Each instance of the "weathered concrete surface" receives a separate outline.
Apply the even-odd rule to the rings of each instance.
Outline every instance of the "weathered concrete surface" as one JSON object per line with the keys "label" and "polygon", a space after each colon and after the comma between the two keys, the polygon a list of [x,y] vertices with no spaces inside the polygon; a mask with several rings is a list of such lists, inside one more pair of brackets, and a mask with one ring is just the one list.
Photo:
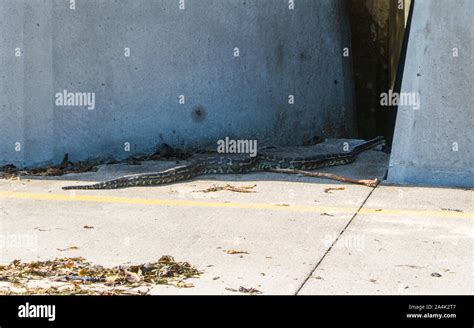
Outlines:
{"label": "weathered concrete surface", "polygon": [[472,132],[474,127],[473,91],[474,77],[472,73],[474,68],[472,43],[473,37],[473,20],[474,2],[467,0],[460,0],[453,2],[426,0],[415,3],[402,88],[402,92],[419,93],[421,98],[421,106],[419,110],[404,106],[399,106],[393,147],[388,178],[389,182],[402,183],[474,187],[474,154],[472,150],[474,141]]}
{"label": "weathered concrete surface", "polygon": [[[462,294],[472,295],[474,291],[474,191],[466,190],[383,186],[376,189],[354,220],[302,289],[301,294]],[[442,277],[434,277],[431,273],[439,273]]]}
{"label": "weathered concrete surface", "polygon": [[[216,144],[217,140],[227,136],[236,139],[257,139],[261,145],[301,144],[304,139],[318,135],[330,137],[353,137],[352,84],[350,59],[342,56],[343,47],[350,47],[344,0],[298,1],[294,10],[288,10],[288,2],[277,0],[268,1],[214,0],[186,1],[186,10],[180,10],[178,1],[138,0],[134,1],[92,0],[76,1],[76,9],[70,10],[68,1],[2,0],[0,6],[0,164],[37,165],[61,161],[66,152],[73,161],[101,157],[124,158],[134,154],[150,151],[156,146],[164,143],[181,148]],[[55,94],[64,90],[71,92],[95,92],[96,108],[54,106]],[[288,95],[295,95],[295,105],[288,105]],[[185,105],[179,105],[179,95],[185,95]],[[15,57],[15,48],[21,48],[21,57]],[[234,48],[239,48],[241,57],[234,57]],[[125,48],[130,48],[130,57],[125,57]],[[126,143],[130,143],[130,151],[126,152]]]}
{"label": "weathered concrete surface", "polygon": [[[0,235],[4,242],[8,236],[30,236],[31,244],[1,244],[0,263],[8,263],[14,259],[41,260],[67,256],[82,256],[95,263],[105,265],[153,261],[164,255],[171,255],[180,261],[188,261],[205,271],[200,278],[190,280],[196,287],[183,289],[159,286],[152,290],[152,294],[235,294],[225,288],[256,288],[266,294],[361,294],[473,294],[473,192],[464,190],[399,187],[380,185],[370,196],[371,188],[302,177],[259,173],[246,175],[208,176],[188,182],[161,187],[98,191],[64,192],[60,188],[79,176],[73,175],[56,179],[12,181],[0,180]],[[326,171],[358,178],[383,177],[388,165],[388,156],[381,152],[371,151],[361,155],[355,164],[325,169]],[[102,166],[97,173],[89,173],[81,180],[94,181],[124,173],[135,173],[174,164],[149,162],[139,166],[114,165]],[[216,184],[223,185],[227,183],[239,186],[256,184],[255,193],[245,194],[227,192],[207,193],[196,192]],[[230,255],[223,252],[229,249],[248,251],[247,255]],[[328,187],[342,187],[346,189],[324,192]],[[75,251],[58,251],[71,246],[80,247]],[[92,225],[95,229],[83,229],[84,225]],[[439,273],[442,277],[432,277],[431,273]]]}
{"label": "weathered concrete surface", "polygon": [[[7,263],[14,259],[34,260],[68,256],[82,256],[98,264],[113,265],[129,262],[137,263],[156,260],[163,255],[173,255],[177,260],[190,262],[206,272],[198,279],[192,279],[196,288],[184,289],[157,287],[152,293],[197,293],[216,294],[233,293],[225,287],[237,289],[241,286],[257,288],[266,294],[294,294],[369,194],[372,188],[303,177],[260,173],[244,175],[208,176],[188,182],[161,187],[85,192],[63,192],[60,187],[71,183],[72,176],[58,180],[0,181],[0,225],[2,237],[28,235],[35,241],[30,245],[8,245],[0,250],[0,263]],[[370,151],[361,155],[354,165],[330,168],[326,171],[361,178],[383,177],[388,164],[388,155],[378,151]],[[97,173],[89,173],[85,180],[98,180],[128,171],[129,173],[157,168],[157,164],[149,162],[142,166],[104,165]],[[222,185],[227,183],[238,186],[256,184],[255,193],[244,194],[227,192],[207,193],[196,192],[216,184]],[[250,253],[242,256],[224,254],[227,249],[243,250]],[[80,250],[63,252],[57,251],[72,246],[77,246]],[[330,187],[344,187],[344,190],[324,191]],[[95,229],[84,229],[83,225],[90,225]]]}

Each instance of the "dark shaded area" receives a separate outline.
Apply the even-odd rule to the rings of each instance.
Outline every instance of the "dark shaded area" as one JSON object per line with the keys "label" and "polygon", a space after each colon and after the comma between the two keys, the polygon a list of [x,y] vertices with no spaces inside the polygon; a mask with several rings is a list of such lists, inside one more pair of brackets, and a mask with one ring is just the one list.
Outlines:
{"label": "dark shaded area", "polygon": [[389,24],[383,25],[375,24],[374,20],[366,6],[366,0],[351,0],[349,6],[350,21],[351,29],[353,66],[355,90],[355,100],[357,124],[360,138],[365,139],[370,139],[380,135],[390,140],[393,133],[393,115],[390,113],[391,109],[380,105],[380,94],[387,91],[390,87],[390,67]]}

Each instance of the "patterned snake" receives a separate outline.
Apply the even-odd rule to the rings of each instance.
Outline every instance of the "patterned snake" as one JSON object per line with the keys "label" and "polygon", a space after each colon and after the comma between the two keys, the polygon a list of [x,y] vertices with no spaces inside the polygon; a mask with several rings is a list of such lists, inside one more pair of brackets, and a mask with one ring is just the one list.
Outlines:
{"label": "patterned snake", "polygon": [[197,156],[191,160],[190,164],[182,165],[158,172],[130,175],[90,185],[68,186],[62,188],[65,190],[85,190],[114,189],[130,187],[151,186],[167,184],[189,179],[206,174],[238,174],[262,171],[267,171],[273,169],[310,170],[324,167],[349,164],[353,162],[359,153],[384,143],[384,139],[381,136],[353,147],[350,151],[330,154],[322,154],[303,157],[287,157],[275,155],[270,152],[260,154],[254,157],[247,157],[227,155],[223,156]]}

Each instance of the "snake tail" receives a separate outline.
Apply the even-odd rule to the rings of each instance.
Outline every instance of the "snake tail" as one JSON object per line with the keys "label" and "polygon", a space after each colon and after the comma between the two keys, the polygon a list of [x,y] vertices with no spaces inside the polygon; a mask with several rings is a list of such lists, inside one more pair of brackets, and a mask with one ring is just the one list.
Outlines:
{"label": "snake tail", "polygon": [[362,152],[382,144],[385,144],[385,139],[382,137],[380,136],[365,142],[359,145],[354,147],[351,151],[354,155],[356,155]]}
{"label": "snake tail", "polygon": [[65,190],[89,190],[112,189],[117,189],[130,187],[149,186],[162,185],[192,178],[204,173],[204,166],[199,163],[194,163],[190,165],[184,165],[153,173],[138,174],[125,176],[115,179],[105,181],[89,185],[66,186],[61,189]]}

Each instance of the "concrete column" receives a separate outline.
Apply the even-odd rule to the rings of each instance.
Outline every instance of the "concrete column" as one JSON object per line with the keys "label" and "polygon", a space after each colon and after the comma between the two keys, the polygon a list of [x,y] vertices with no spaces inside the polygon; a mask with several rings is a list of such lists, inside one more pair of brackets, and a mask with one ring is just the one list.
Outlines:
{"label": "concrete column", "polygon": [[393,148],[388,177],[388,181],[394,183],[424,184],[466,187],[474,187],[473,131],[474,127],[473,87],[474,83],[473,50],[472,44],[473,36],[473,22],[474,2],[470,0],[442,1],[433,0],[415,1],[415,4],[402,87],[402,92],[419,94],[420,100],[420,109],[415,109],[411,106],[399,106]]}

